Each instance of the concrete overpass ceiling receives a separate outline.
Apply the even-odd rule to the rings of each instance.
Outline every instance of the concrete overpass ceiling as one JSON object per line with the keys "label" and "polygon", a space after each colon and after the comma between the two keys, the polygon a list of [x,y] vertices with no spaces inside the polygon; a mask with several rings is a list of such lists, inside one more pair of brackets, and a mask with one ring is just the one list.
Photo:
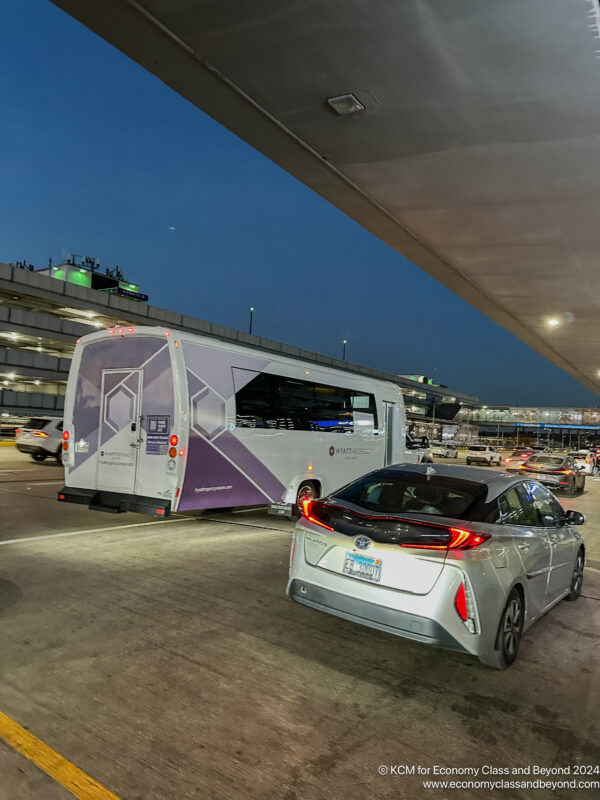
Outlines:
{"label": "concrete overpass ceiling", "polygon": [[[63,8],[437,279],[591,389],[600,393],[600,44],[598,0],[300,0],[138,0],[54,0]],[[350,116],[338,116],[325,99],[352,91],[366,109]],[[547,319],[556,318],[561,324],[550,328]]]}

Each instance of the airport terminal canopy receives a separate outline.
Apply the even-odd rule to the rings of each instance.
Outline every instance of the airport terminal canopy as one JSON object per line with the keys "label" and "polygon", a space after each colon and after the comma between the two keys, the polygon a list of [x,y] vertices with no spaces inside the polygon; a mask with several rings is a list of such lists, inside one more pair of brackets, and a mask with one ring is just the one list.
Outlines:
{"label": "airport terminal canopy", "polygon": [[60,6],[502,326],[591,389],[600,393],[600,103],[600,0],[256,0],[246,3],[212,0],[54,0]]}

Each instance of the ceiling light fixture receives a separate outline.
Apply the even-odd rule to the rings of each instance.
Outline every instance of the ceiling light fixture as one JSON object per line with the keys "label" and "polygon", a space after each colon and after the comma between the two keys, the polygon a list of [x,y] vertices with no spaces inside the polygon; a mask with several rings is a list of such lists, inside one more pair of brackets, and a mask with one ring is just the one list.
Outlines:
{"label": "ceiling light fixture", "polygon": [[350,115],[359,112],[364,111],[367,107],[352,93],[348,93],[327,98],[328,105],[339,115]]}
{"label": "ceiling light fixture", "polygon": [[548,318],[547,323],[548,326],[553,327],[560,325],[560,321],[559,319],[555,317],[550,317],[552,318]]}

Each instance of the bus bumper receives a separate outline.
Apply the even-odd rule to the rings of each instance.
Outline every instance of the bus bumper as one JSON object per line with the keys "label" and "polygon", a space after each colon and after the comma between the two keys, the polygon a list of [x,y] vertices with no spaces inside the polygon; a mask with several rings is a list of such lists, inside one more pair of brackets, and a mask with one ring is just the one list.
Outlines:
{"label": "bus bumper", "polygon": [[58,492],[58,500],[62,502],[85,504],[92,510],[102,511],[110,513],[116,513],[133,512],[152,515],[159,518],[165,518],[169,516],[171,511],[171,501],[167,499],[148,497],[137,495],[91,489],[65,487]]}

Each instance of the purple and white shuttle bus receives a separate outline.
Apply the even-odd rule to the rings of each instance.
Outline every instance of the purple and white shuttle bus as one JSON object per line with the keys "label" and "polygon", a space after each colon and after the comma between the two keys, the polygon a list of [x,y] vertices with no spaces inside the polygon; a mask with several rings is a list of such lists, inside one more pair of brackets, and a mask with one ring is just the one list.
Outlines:
{"label": "purple and white shuttle bus", "polygon": [[400,387],[387,381],[190,333],[151,327],[121,327],[93,333],[81,339],[75,349],[66,394],[63,441],[65,487],[58,493],[61,501],[87,504],[90,508],[109,511],[135,511],[162,516],[178,511],[268,504],[272,513],[291,515],[305,497],[324,495],[364,473],[387,464],[418,460],[418,454],[405,449],[405,411]]}

